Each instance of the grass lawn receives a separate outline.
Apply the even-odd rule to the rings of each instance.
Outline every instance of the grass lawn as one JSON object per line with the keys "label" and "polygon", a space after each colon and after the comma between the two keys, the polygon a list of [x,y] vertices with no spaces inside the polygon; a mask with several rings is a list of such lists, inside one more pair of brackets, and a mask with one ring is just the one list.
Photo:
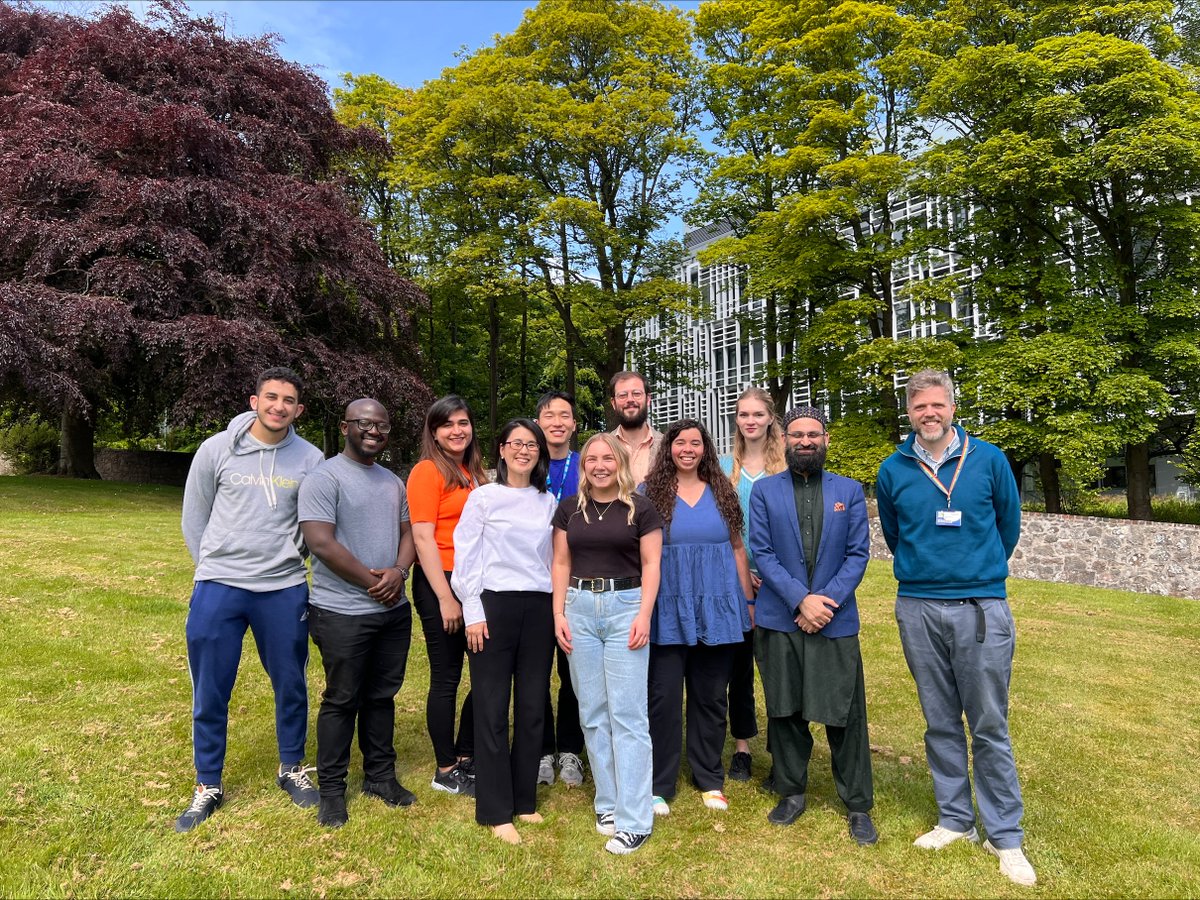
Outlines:
{"label": "grass lawn", "polygon": [[[903,661],[892,611],[894,585],[887,565],[873,563],[860,594],[880,844],[863,850],[852,845],[829,773],[828,752],[820,735],[811,770],[809,811],[788,830],[765,822],[774,801],[756,785],[768,766],[764,737],[754,740],[756,778],[750,784],[728,783],[729,813],[709,812],[686,784],[645,850],[625,859],[608,855],[593,828],[590,783],[582,789],[540,788],[545,825],[521,827],[526,842],[512,849],[474,823],[472,802],[431,791],[432,751],[423,727],[427,668],[418,627],[398,708],[397,744],[401,781],[419,795],[415,807],[398,811],[354,795],[349,826],[332,833],[317,827],[314,812],[292,808],[274,782],[275,748],[271,694],[250,640],[232,705],[225,807],[192,834],[176,835],[171,827],[191,791],[190,694],[183,635],[191,568],[179,531],[180,490],[6,476],[0,486],[0,896],[543,896],[566,897],[1021,896],[1198,896],[1200,888],[1200,602],[1027,581],[1009,584],[1019,632],[1010,721],[1026,802],[1027,851],[1040,879],[1032,890],[1010,884],[980,847],[957,845],[939,853],[917,850],[910,841],[936,821],[915,690]],[[317,659],[311,665],[313,719],[322,681]]]}

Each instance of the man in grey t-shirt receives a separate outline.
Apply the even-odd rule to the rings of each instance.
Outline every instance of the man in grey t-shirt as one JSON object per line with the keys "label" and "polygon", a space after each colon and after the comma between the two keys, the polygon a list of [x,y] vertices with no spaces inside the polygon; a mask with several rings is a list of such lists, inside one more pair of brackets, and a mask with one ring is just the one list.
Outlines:
{"label": "man in grey t-shirt", "polygon": [[394,699],[404,679],[411,636],[411,612],[403,588],[415,554],[403,481],[374,460],[387,447],[391,425],[387,411],[373,399],[359,399],[348,405],[340,428],[346,442],[343,452],[319,465],[302,484],[299,499],[299,521],[314,561],[308,623],[310,633],[322,656],[327,681],[317,720],[317,767],[320,797],[318,824],[338,828],[348,821],[344,794],[356,719],[364,768],[363,792],[393,806],[409,806],[416,797],[398,783],[395,772]]}

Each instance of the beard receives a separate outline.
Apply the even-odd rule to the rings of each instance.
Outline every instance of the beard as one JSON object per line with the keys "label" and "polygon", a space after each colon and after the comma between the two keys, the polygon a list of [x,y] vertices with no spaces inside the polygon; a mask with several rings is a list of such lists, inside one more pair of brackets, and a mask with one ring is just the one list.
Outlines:
{"label": "beard", "polygon": [[827,448],[823,445],[818,445],[811,452],[801,453],[798,448],[790,447],[785,448],[785,458],[791,472],[807,477],[822,472],[827,455]]}
{"label": "beard", "polygon": [[621,425],[632,431],[641,428],[648,418],[648,406],[639,406],[636,411],[631,412],[624,409],[618,411],[617,414]]}

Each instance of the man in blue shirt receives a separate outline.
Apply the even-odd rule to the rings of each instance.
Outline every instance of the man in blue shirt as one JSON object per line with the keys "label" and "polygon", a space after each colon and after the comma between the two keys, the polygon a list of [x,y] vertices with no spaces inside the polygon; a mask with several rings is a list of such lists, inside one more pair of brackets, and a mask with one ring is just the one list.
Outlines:
{"label": "man in blue shirt", "polygon": [[[582,785],[584,778],[582,759],[584,737],[579,721],[578,703],[569,677],[569,659],[559,647],[557,652],[559,687],[557,721],[549,690],[546,695],[543,752],[539,766],[538,784],[552,784],[555,777],[554,765],[557,751],[560,780],[569,787]],[[559,502],[578,493],[580,460],[578,452],[570,449],[577,427],[572,394],[551,390],[538,399],[535,419],[545,435],[549,455],[548,492]]]}
{"label": "man in blue shirt", "polygon": [[939,812],[938,826],[914,841],[919,848],[940,849],[958,840],[978,841],[968,768],[968,749],[962,721],[964,713],[971,733],[976,797],[988,838],[984,847],[999,858],[1001,872],[1017,884],[1032,886],[1037,878],[1021,848],[1023,804],[1008,729],[1009,688],[1016,631],[1006,597],[1007,566],[1020,534],[1020,499],[1013,473],[1003,452],[954,425],[954,384],[946,372],[923,370],[913,375],[907,385],[907,409],[913,433],[881,466],[876,487],[881,530],[894,555],[894,572],[899,584],[896,613],[903,650],[916,685],[926,723],[925,746]]}

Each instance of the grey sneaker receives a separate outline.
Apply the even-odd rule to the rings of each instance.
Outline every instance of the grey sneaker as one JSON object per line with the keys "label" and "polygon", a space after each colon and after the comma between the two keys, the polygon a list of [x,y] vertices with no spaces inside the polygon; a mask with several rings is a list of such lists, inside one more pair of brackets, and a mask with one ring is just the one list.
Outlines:
{"label": "grey sneaker", "polygon": [[552,753],[541,757],[539,764],[537,784],[552,785],[555,779],[554,764],[554,757]]}
{"label": "grey sneaker", "polygon": [[319,801],[318,791],[309,778],[308,773],[316,771],[315,767],[306,767],[300,762],[290,768],[285,770],[281,767],[278,773],[277,780],[278,786],[288,794],[294,804],[303,808],[309,808],[318,805]]}
{"label": "grey sneaker", "polygon": [[578,755],[570,752],[559,753],[560,780],[569,787],[576,787],[582,785],[584,781],[584,771],[583,764]]}
{"label": "grey sneaker", "polygon": [[175,831],[182,833],[190,831],[208,818],[223,803],[223,792],[220,786],[196,784],[192,801],[188,808],[178,817],[175,823]]}

